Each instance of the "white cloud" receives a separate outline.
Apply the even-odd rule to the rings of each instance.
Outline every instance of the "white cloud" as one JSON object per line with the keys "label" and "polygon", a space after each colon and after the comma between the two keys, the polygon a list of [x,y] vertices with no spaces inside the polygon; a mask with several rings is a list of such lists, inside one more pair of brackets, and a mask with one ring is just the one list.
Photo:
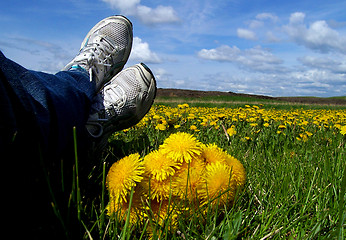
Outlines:
{"label": "white cloud", "polygon": [[203,76],[202,77],[200,81],[201,81],[199,85],[202,85],[204,89],[209,89],[221,91],[226,91],[224,90],[235,92],[248,92],[250,89],[249,83],[246,78],[232,74],[228,72],[218,72],[214,73],[208,73]]}
{"label": "white cloud", "polygon": [[168,73],[166,69],[160,67],[158,68],[153,68],[152,70],[157,81],[158,81],[158,85],[161,87],[163,85],[165,86],[171,82],[171,78],[172,74]]}
{"label": "white cloud", "polygon": [[235,46],[231,47],[227,45],[223,45],[219,47],[214,49],[203,49],[198,52],[198,57],[209,60],[220,61],[233,62],[237,64],[242,67],[244,67],[253,71],[266,72],[283,72],[287,70],[281,65],[283,62],[282,60],[274,55],[268,50],[264,49],[259,46],[249,49],[241,50]]}
{"label": "white cloud", "polygon": [[289,20],[290,24],[295,25],[299,24],[303,24],[305,18],[305,14],[301,12],[294,12],[296,13],[292,13],[290,16]]}
{"label": "white cloud", "polygon": [[162,61],[156,53],[151,51],[148,43],[147,42],[143,42],[141,38],[137,37],[134,37],[133,41],[133,45],[130,57],[130,60],[140,61],[148,63],[159,63]]}
{"label": "white cloud", "polygon": [[265,39],[265,41],[270,42],[280,42],[282,37],[278,37],[281,33],[279,25],[279,17],[274,14],[265,12],[256,15],[254,19],[247,21],[246,22],[246,23],[252,31],[240,28],[237,30],[238,36],[247,39],[252,40]]}
{"label": "white cloud", "polygon": [[248,21],[248,24],[251,29],[255,29],[260,28],[265,26],[265,22],[267,24],[273,23],[277,23],[279,20],[278,16],[277,16],[273,14],[264,12],[264,13],[257,14],[254,20],[252,20]]}
{"label": "white cloud", "polygon": [[276,42],[280,42],[281,40],[281,38],[277,36],[271,31],[267,31],[266,35],[266,39],[267,41],[272,43]]}
{"label": "white cloud", "polygon": [[122,14],[136,17],[145,24],[151,25],[149,24],[168,23],[172,23],[180,21],[180,20],[172,6],[164,6],[160,5],[155,8],[151,8],[147,6],[140,4],[140,0],[102,0],[109,4],[112,8],[120,10]]}
{"label": "white cloud", "polygon": [[264,27],[264,22],[262,21],[256,20],[253,20],[249,21],[249,27],[253,29],[262,27],[263,25]]}
{"label": "white cloud", "polygon": [[270,13],[261,13],[257,15],[256,14],[256,19],[261,20],[266,20],[268,19],[274,22],[277,22],[279,18],[275,15]]}
{"label": "white cloud", "polygon": [[114,8],[118,9],[122,11],[131,11],[131,9],[135,9],[138,4],[140,4],[140,0],[102,0],[105,2],[110,4],[112,8]]}
{"label": "white cloud", "polygon": [[329,27],[326,21],[322,20],[314,22],[307,27],[304,23],[305,18],[305,14],[300,12],[296,12],[291,14],[288,25],[284,26],[283,28],[288,35],[297,43],[306,47],[310,49],[316,50],[320,52],[325,53],[333,51],[346,53],[346,37],[341,35],[335,30]]}
{"label": "white cloud", "polygon": [[203,49],[198,52],[198,57],[205,59],[211,60],[222,61],[236,61],[241,52],[240,49],[235,46],[231,47],[230,47],[227,45],[223,45],[219,47],[214,49]]}
{"label": "white cloud", "polygon": [[137,5],[137,15],[142,22],[146,24],[168,23],[176,22],[180,21],[176,14],[174,10],[171,6],[163,6],[159,5],[154,9],[141,5]]}
{"label": "white cloud", "polygon": [[241,28],[238,28],[237,31],[237,35],[238,37],[250,40],[255,40],[257,39],[256,35],[253,31]]}
{"label": "white cloud", "polygon": [[[325,57],[306,56],[304,57],[298,58],[298,62],[299,60],[303,65],[308,67],[310,68],[328,70],[334,73],[337,73],[346,74],[346,59],[340,60],[339,60],[335,58]],[[346,78],[344,81],[346,82]]]}
{"label": "white cloud", "polygon": [[155,75],[157,78],[161,78],[159,77],[162,76],[169,75],[165,69],[163,68],[156,68],[155,70],[154,68]]}

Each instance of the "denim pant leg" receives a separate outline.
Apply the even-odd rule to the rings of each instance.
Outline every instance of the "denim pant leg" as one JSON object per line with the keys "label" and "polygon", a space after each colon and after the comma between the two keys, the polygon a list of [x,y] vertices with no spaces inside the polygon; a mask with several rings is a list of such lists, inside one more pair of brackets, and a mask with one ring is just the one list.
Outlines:
{"label": "denim pant leg", "polygon": [[[78,71],[69,71],[52,74],[28,70],[16,63],[6,58],[0,51],[0,159],[3,173],[8,172],[8,174],[2,174],[2,191],[4,196],[3,211],[6,221],[4,228],[11,232],[16,233],[16,237],[21,238],[27,237],[47,239],[64,239],[65,234],[61,224],[54,212],[52,206],[52,201],[58,206],[64,220],[70,216],[68,210],[63,210],[69,198],[70,189],[72,184],[67,181],[72,178],[71,168],[73,154],[65,154],[64,159],[60,157],[68,147],[73,149],[73,127],[76,126],[78,144],[82,144],[86,139],[83,135],[87,118],[89,114],[92,99],[95,93],[95,86],[90,81],[87,73]],[[64,168],[64,188],[62,188],[61,174]],[[71,239],[79,239],[79,237],[71,237]],[[83,147],[78,149],[84,151]],[[18,232],[18,224],[20,228]]]}
{"label": "denim pant leg", "polygon": [[[46,73],[28,70],[8,59],[0,52],[0,72],[2,95],[4,105],[0,104],[1,122],[0,129],[8,129],[7,134],[12,131],[12,136],[0,137],[8,140],[15,139],[15,136],[28,129],[37,129],[35,136],[41,143],[45,151],[47,149],[51,152],[58,155],[72,142],[73,127],[76,127],[78,133],[84,134],[85,128],[85,124],[88,117],[92,100],[95,94],[95,84],[90,81],[87,73],[79,70],[58,72],[56,75]],[[17,119],[19,118],[28,118],[26,119]],[[79,141],[83,141],[82,137]]]}

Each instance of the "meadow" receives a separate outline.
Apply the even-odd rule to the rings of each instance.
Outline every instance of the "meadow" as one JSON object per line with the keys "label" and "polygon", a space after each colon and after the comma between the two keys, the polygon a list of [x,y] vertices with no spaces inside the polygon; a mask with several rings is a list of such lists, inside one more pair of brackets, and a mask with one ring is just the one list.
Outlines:
{"label": "meadow", "polygon": [[[109,139],[109,145],[104,152],[100,161],[96,162],[89,172],[86,181],[81,181],[78,177],[78,159],[76,158],[74,189],[71,194],[71,208],[75,208],[80,222],[85,239],[264,239],[344,239],[346,212],[345,202],[346,174],[346,107],[338,108],[309,106],[273,105],[267,102],[229,105],[208,102],[207,106],[202,103],[188,103],[166,102],[155,103],[149,112],[136,126],[113,134]],[[237,193],[236,199],[232,205],[204,209],[203,214],[177,215],[173,225],[171,213],[166,213],[167,218],[160,222],[149,215],[145,221],[130,221],[130,210],[109,217],[106,209],[109,199],[106,183],[107,173],[113,163],[126,156],[137,153],[142,157],[155,150],[173,133],[182,132],[191,134],[197,139],[205,144],[214,143],[242,163],[246,171],[246,183],[242,190]]]}

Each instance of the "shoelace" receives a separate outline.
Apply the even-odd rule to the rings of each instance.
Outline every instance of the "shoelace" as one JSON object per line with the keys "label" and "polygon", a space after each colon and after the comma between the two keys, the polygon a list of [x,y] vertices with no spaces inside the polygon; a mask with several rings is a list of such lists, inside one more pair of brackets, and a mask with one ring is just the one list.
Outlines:
{"label": "shoelace", "polygon": [[120,108],[123,107],[126,102],[126,96],[125,92],[122,87],[118,86],[116,87],[105,87],[103,94],[100,93],[95,97],[94,102],[91,107],[91,113],[92,111],[94,117],[93,118],[88,120],[88,122],[103,122],[108,120],[106,116],[103,116],[105,111],[109,117],[110,116],[114,115],[111,111],[118,113]]}
{"label": "shoelace", "polygon": [[91,43],[89,43],[84,47],[82,48],[81,53],[81,54],[85,55],[86,53],[87,57],[81,57],[80,60],[76,60],[75,64],[87,66],[90,68],[88,70],[90,78],[90,81],[93,81],[93,74],[94,72],[97,76],[98,74],[98,68],[96,67],[110,67],[113,65],[109,63],[111,63],[114,55],[119,52],[119,47],[117,46],[113,46],[105,37],[101,36],[99,36],[99,41]]}
{"label": "shoelace", "polygon": [[[103,124],[107,122],[109,116],[113,116],[115,113],[119,114],[118,109],[124,105],[126,101],[126,96],[125,92],[122,87],[118,86],[114,87],[106,87],[103,92],[103,99],[99,96],[98,104],[93,104],[92,109],[95,112],[89,120],[88,120],[86,125],[90,135],[96,138],[100,137],[103,133],[104,129],[103,128]],[[105,116],[105,111],[108,116]],[[94,128],[94,131],[90,130]],[[100,114],[103,116],[101,118]]]}
{"label": "shoelace", "polygon": [[126,94],[124,90],[121,86],[117,85],[116,87],[105,87],[104,92],[104,98],[105,108],[108,115],[113,115],[115,114],[111,112],[111,110],[119,114],[119,110],[117,110],[121,108],[125,105],[126,101]]}

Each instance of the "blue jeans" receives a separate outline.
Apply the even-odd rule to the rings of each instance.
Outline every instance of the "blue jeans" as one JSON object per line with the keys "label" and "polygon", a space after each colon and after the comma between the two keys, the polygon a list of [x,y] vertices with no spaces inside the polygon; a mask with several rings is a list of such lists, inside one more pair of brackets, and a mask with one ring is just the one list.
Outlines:
{"label": "blue jeans", "polygon": [[[28,70],[5,57],[0,50],[0,155],[2,175],[2,189],[5,202],[2,209],[8,225],[4,228],[14,228],[12,232],[18,233],[18,222],[21,222],[20,227],[22,234],[35,238],[52,239],[64,239],[66,230],[61,227],[60,221],[56,217],[51,203],[60,206],[60,213],[70,219],[71,214],[63,210],[69,200],[71,188],[72,168],[74,157],[71,153],[73,149],[73,127],[77,128],[77,141],[79,146],[85,145],[88,140],[85,126],[95,92],[95,84],[90,82],[88,74],[83,71],[64,71],[52,74]],[[81,151],[87,151],[86,147],[81,149]],[[6,211],[11,211],[8,215]]]}
{"label": "blue jeans", "polygon": [[[0,151],[12,144],[16,142],[16,138],[30,138],[27,140],[38,141],[41,145],[43,151],[48,150],[51,154],[58,155],[70,144],[72,139],[73,128],[74,126],[80,134],[85,134],[85,124],[88,117],[92,100],[95,94],[95,84],[90,81],[87,72],[76,70],[59,72],[55,75],[46,73],[28,70],[14,62],[8,59],[0,52]],[[32,136],[23,136],[30,129]],[[78,140],[83,142],[83,137]]]}

